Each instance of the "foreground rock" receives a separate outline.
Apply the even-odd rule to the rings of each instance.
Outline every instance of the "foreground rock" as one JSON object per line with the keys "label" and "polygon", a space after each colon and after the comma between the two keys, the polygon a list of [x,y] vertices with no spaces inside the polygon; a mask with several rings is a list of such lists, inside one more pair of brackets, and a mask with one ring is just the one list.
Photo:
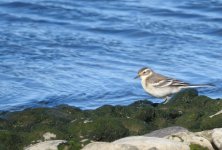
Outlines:
{"label": "foreground rock", "polygon": [[[106,142],[94,142],[87,145],[82,149],[85,150],[97,150],[101,149],[112,150],[214,150],[213,145],[214,145],[216,150],[220,150],[222,149],[221,145],[222,141],[222,128],[211,130],[199,132],[190,132],[187,130],[181,127],[175,126],[177,127],[171,127],[158,130],[152,132],[143,136],[133,136],[120,139],[110,143]],[[167,136],[162,136],[162,135],[166,135]],[[151,136],[152,137],[147,137],[147,136]],[[154,136],[158,136],[159,137],[154,137]]]}
{"label": "foreground rock", "polygon": [[83,150],[124,150],[165,150],[188,150],[190,149],[189,146],[180,142],[175,142],[167,139],[161,138],[152,137],[138,136],[131,136],[133,137],[128,137],[115,141],[111,143],[102,143],[98,142],[92,143],[83,148]]}
{"label": "foreground rock", "polygon": [[[178,126],[173,126],[171,127],[165,128],[154,131],[150,133],[144,135],[144,136],[155,137],[159,137],[164,138],[175,141],[184,143],[187,145],[199,145],[203,147],[208,149],[209,150],[213,150],[213,146],[211,145],[212,139],[212,133],[219,130],[213,129],[215,130],[211,130],[199,132],[190,132],[185,128]],[[222,142],[222,137],[221,140]]]}
{"label": "foreground rock", "polygon": [[202,146],[203,147],[208,149],[209,150],[213,150],[213,148],[210,142],[210,140],[209,142],[206,138],[195,135],[195,133],[189,132],[181,132],[174,134],[164,137],[166,138],[170,140],[171,140],[183,143],[189,145],[193,144]]}
{"label": "foreground rock", "polygon": [[[44,134],[48,132],[53,133],[53,140],[65,140],[68,142],[59,145],[59,149],[73,149],[77,150],[94,141],[101,142],[111,142],[121,138],[129,136],[142,135],[161,128],[173,126],[180,126],[194,132],[213,129],[222,127],[222,114],[217,113],[222,109],[222,100],[214,100],[204,96],[198,96],[197,91],[193,90],[188,90],[177,94],[167,105],[159,104],[155,104],[145,100],[136,102],[128,106],[111,106],[109,105],[103,106],[95,110],[82,110],[78,108],[65,105],[61,105],[53,108],[32,108],[17,112],[0,112],[0,149],[14,149],[19,150],[32,144],[38,143],[40,141],[44,141]],[[213,140],[212,136],[206,132],[207,137],[204,137],[205,139],[215,141],[215,145],[219,147],[221,142],[215,139]],[[169,133],[161,135],[164,136],[170,135]],[[220,134],[214,136],[220,136]],[[213,115],[213,117],[208,117]]]}

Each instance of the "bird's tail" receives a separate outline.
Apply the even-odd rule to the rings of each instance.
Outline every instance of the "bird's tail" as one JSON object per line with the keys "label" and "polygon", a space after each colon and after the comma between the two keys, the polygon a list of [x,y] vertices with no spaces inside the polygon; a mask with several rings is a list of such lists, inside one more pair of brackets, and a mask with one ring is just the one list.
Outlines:
{"label": "bird's tail", "polygon": [[195,84],[193,85],[189,85],[186,87],[184,88],[194,88],[207,87],[215,87],[215,85],[211,84]]}

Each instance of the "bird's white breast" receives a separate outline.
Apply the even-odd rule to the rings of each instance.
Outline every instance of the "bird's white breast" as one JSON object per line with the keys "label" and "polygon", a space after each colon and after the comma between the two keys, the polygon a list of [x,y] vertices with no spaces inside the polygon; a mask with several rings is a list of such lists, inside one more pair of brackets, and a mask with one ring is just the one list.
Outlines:
{"label": "bird's white breast", "polygon": [[161,98],[159,97],[165,97],[174,93],[178,92],[180,89],[176,88],[168,87],[169,86],[161,88],[156,87],[151,84],[147,83],[146,85],[146,80],[142,80],[141,82],[142,86],[146,92],[155,97]]}

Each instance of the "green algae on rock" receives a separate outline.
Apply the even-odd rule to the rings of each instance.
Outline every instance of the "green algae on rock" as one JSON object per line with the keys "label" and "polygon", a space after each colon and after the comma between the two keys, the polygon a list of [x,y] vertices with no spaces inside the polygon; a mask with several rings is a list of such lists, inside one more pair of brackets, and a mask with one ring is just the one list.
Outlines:
{"label": "green algae on rock", "polygon": [[124,137],[132,135],[141,135],[157,129],[176,125],[184,127],[192,131],[199,131],[216,128],[217,127],[222,127],[222,114],[220,114],[211,118],[209,117],[222,109],[222,100],[214,100],[204,96],[198,96],[197,90],[186,90],[176,94],[168,104],[155,104],[145,100],[137,101],[127,106],[114,106],[106,105],[94,110],[84,110],[66,105],[62,105],[52,108],[32,108],[17,112],[2,113],[0,120],[0,148],[7,149],[23,149],[23,147],[27,146],[31,143],[35,143],[40,140],[43,140],[43,133],[50,132],[56,134],[56,140],[65,140],[68,142],[61,145],[58,149],[78,149],[92,141],[105,141],[109,142]]}
{"label": "green algae on rock", "polygon": [[190,150],[210,150],[208,148],[204,147],[203,147],[200,145],[195,144],[191,144],[190,146]]}

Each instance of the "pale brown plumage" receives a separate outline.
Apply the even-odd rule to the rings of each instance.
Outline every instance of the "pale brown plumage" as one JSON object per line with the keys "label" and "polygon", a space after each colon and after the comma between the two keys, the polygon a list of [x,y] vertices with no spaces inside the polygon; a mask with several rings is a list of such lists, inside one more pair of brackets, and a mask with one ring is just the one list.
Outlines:
{"label": "pale brown plumage", "polygon": [[162,98],[166,99],[164,100],[169,100],[169,96],[178,92],[182,90],[183,89],[189,88],[206,87],[212,86],[213,85],[205,84],[197,84],[193,85],[179,80],[167,77],[163,75],[159,74],[155,72],[152,69],[145,67],[138,71],[138,75],[137,78],[140,77],[141,79],[141,83],[145,91],[151,95],[155,97]]}

